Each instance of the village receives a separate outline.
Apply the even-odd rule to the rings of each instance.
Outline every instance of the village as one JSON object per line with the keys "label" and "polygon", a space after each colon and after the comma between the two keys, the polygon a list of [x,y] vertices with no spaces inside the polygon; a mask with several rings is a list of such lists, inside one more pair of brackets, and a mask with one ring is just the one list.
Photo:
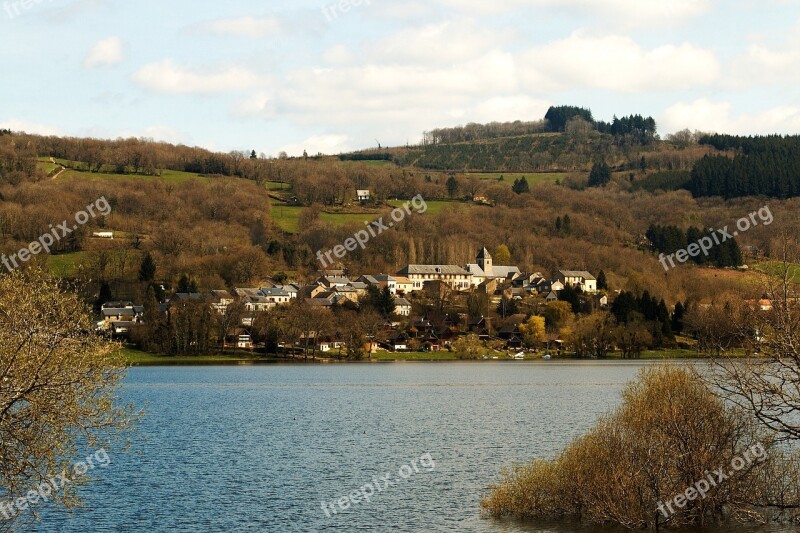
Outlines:
{"label": "village", "polygon": [[[168,323],[188,307],[210,311],[221,327],[214,349],[263,350],[267,348],[265,336],[256,332],[265,317],[275,315],[293,305],[301,305],[315,313],[333,312],[341,308],[357,310],[368,300],[383,299],[381,319],[373,331],[365,336],[364,353],[389,352],[434,352],[452,349],[457,340],[471,336],[496,352],[528,350],[533,353],[545,348],[560,349],[562,343],[557,334],[541,338],[539,342],[525,342],[524,326],[531,316],[541,314],[546,305],[558,301],[565,291],[581,295],[581,301],[591,308],[607,308],[609,301],[605,291],[598,291],[598,279],[588,271],[561,270],[548,277],[539,272],[525,273],[515,266],[495,265],[489,251],[483,247],[476,255],[475,262],[465,265],[408,265],[394,274],[366,274],[353,278],[343,270],[324,270],[313,283],[303,284],[267,279],[259,287],[210,290],[206,292],[176,292],[158,304],[158,319]],[[102,304],[97,329],[112,338],[129,341],[145,329],[147,312],[144,305],[113,301]],[[283,354],[310,353],[314,356],[346,351],[348,339],[331,328],[327,331],[303,331],[292,343],[278,343],[277,347]]]}

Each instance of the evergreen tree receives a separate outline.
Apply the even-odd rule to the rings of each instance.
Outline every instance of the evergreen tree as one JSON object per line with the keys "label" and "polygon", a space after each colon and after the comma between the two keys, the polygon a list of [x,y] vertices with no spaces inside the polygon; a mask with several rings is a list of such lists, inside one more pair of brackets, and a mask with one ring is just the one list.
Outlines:
{"label": "evergreen tree", "polygon": [[95,306],[96,311],[99,313],[101,309],[103,304],[107,303],[113,300],[113,295],[111,289],[109,285],[106,281],[101,281],[98,297]]}
{"label": "evergreen tree", "polygon": [[607,185],[611,180],[611,170],[605,161],[594,164],[590,173],[588,185],[590,187],[598,187]]}
{"label": "evergreen tree", "polygon": [[567,236],[571,234],[571,220],[568,214],[563,216],[563,228],[564,232]]}
{"label": "evergreen tree", "polygon": [[138,277],[139,281],[144,282],[151,282],[154,280],[157,266],[150,253],[147,253],[141,263]]}
{"label": "evergreen tree", "polygon": [[598,275],[597,280],[597,289],[603,291],[608,290],[608,287],[606,275],[604,271],[605,270],[601,270]]}
{"label": "evergreen tree", "polygon": [[512,191],[517,194],[528,193],[530,190],[529,185],[525,177],[523,177],[515,181],[512,187]]}
{"label": "evergreen tree", "polygon": [[672,329],[675,334],[679,334],[682,333],[684,325],[684,320],[686,309],[684,305],[680,302],[678,302],[675,307],[672,315],[671,322]]}
{"label": "evergreen tree", "polygon": [[454,176],[450,176],[446,183],[448,194],[450,198],[454,198],[458,194],[459,186],[458,182]]}
{"label": "evergreen tree", "polygon": [[187,275],[183,274],[181,277],[178,284],[176,292],[179,293],[197,293],[198,289],[197,285],[195,281],[190,279]]}

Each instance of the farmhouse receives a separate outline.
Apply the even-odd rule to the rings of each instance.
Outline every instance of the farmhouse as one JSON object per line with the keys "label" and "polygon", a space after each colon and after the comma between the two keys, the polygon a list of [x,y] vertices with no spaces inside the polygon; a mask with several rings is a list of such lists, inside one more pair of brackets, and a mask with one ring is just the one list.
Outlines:
{"label": "farmhouse", "polygon": [[581,271],[563,270],[558,272],[557,276],[557,280],[565,286],[579,287],[585,293],[597,293],[597,280],[592,274],[586,271]]}

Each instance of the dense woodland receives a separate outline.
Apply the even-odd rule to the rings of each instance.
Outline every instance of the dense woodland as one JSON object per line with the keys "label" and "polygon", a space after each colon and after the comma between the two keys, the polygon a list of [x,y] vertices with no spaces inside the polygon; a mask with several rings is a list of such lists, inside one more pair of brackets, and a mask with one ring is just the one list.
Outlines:
{"label": "dense woodland", "polygon": [[709,155],[697,162],[693,169],[689,188],[697,197],[712,196],[721,196],[727,198],[760,195],[776,198],[788,198],[800,195],[800,136],[739,137],[726,135],[710,135],[700,139],[700,144],[712,146],[717,150],[733,153],[733,158],[729,154],[721,155]]}

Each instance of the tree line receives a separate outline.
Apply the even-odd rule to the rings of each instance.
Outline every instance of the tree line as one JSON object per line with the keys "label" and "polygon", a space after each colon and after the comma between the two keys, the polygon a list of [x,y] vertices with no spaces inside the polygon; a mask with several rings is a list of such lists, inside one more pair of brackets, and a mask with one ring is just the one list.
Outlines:
{"label": "tree line", "polygon": [[726,135],[708,135],[700,139],[700,144],[711,146],[719,150],[736,152],[732,157],[725,155],[708,155],[696,162],[692,171],[689,189],[695,197],[721,196],[727,199],[746,196],[760,195],[778,198],[788,198],[800,195],[800,136],[755,136],[745,137]]}
{"label": "tree line", "polygon": [[734,267],[742,265],[743,261],[740,248],[735,238],[729,238],[717,245],[714,236],[715,230],[704,230],[693,227],[689,228],[685,231],[676,226],[651,225],[647,231],[646,236],[656,253],[672,254],[680,250],[685,250],[690,245],[698,242],[705,237],[710,238],[715,244],[709,251],[707,256],[702,253],[689,259],[699,265],[711,265],[722,268],[727,267]]}

